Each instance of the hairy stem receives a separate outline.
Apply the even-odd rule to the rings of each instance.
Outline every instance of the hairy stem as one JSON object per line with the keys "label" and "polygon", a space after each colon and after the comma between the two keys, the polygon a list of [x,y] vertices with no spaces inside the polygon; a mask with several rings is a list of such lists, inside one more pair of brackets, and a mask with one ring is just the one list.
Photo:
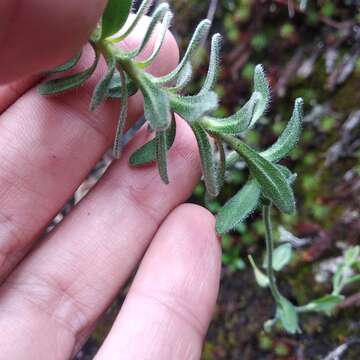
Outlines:
{"label": "hairy stem", "polygon": [[263,219],[265,226],[266,249],[267,265],[267,275],[269,279],[269,283],[270,289],[275,300],[278,304],[281,302],[282,296],[277,286],[274,272],[273,267],[273,255],[274,249],[272,229],[271,214],[271,210],[272,206],[270,201],[269,203],[263,206]]}
{"label": "hairy stem", "polygon": [[126,58],[121,50],[113,43],[107,40],[99,42],[98,46],[99,50],[103,53],[106,58],[110,55],[116,58],[117,63],[122,69],[134,82],[138,86],[140,85],[139,76],[139,71],[141,71],[135,64],[133,60]]}

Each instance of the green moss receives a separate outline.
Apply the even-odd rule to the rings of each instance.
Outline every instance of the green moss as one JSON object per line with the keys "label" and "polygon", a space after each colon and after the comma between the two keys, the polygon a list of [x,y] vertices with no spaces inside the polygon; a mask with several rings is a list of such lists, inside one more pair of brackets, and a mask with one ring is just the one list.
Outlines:
{"label": "green moss", "polygon": [[335,94],[333,101],[334,110],[341,112],[349,113],[354,110],[358,109],[360,101],[360,76],[356,73],[354,77],[353,75],[344,85],[343,84]]}
{"label": "green moss", "polygon": [[290,351],[288,347],[284,344],[280,343],[278,343],[275,348],[274,351],[275,354],[280,357],[287,357],[289,355]]}

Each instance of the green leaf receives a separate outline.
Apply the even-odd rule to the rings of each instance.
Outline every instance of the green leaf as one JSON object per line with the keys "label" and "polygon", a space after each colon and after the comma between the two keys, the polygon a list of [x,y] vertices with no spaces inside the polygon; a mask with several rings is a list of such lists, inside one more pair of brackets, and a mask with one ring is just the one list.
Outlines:
{"label": "green leaf", "polygon": [[274,327],[278,321],[278,319],[276,318],[274,319],[270,319],[266,321],[265,322],[263,327],[265,332],[267,333],[271,333]]}
{"label": "green leaf", "polygon": [[[215,175],[217,178],[217,182],[219,190],[219,193],[222,189],[225,181],[226,162],[226,158],[225,149],[223,144],[220,138],[214,134],[211,134],[213,138],[219,154],[219,160],[217,164],[215,164]],[[205,194],[208,195],[210,194]]]}
{"label": "green leaf", "polygon": [[53,95],[65,92],[79,87],[87,81],[91,76],[94,72],[97,66],[99,58],[99,55],[97,51],[95,51],[95,60],[92,66],[86,70],[76,74],[69,76],[51,80],[45,82],[40,85],[38,90],[41,95]]}
{"label": "green leaf", "polygon": [[164,131],[160,131],[156,133],[156,155],[159,172],[161,178],[165,184],[169,184],[168,170],[167,165],[167,153],[168,149],[167,142],[167,137],[166,130]]}
{"label": "green leaf", "polygon": [[[202,169],[207,192],[210,197],[217,197],[220,192],[223,181],[222,177],[224,172],[221,164],[220,166],[216,166],[214,159],[212,146],[211,145],[207,134],[203,128],[196,123],[192,123],[191,127],[194,132],[198,144],[201,160]],[[222,153],[223,153],[223,149],[220,149]],[[222,158],[224,155],[222,154]]]}
{"label": "green leaf", "polygon": [[269,286],[269,279],[257,266],[251,255],[248,256],[250,262],[253,269],[253,270],[257,284],[261,287],[265,288]]}
{"label": "green leaf", "polygon": [[257,92],[261,94],[261,98],[257,103],[252,120],[249,127],[253,127],[256,123],[264,114],[268,106],[270,99],[270,88],[269,83],[265,75],[262,65],[258,65],[255,67],[254,78],[254,92]]}
{"label": "green leaf", "polygon": [[278,311],[278,316],[285,330],[292,334],[300,333],[298,314],[296,309],[295,307],[290,301],[283,297],[281,297],[279,304],[278,302],[278,306],[277,313]]}
{"label": "green leaf", "polygon": [[284,175],[277,167],[265,159],[242,141],[231,136],[221,135],[221,138],[242,156],[249,168],[251,173],[261,186],[263,194],[267,197],[284,213],[291,214],[295,212],[295,200],[293,192]]}
{"label": "green leaf", "polygon": [[153,4],[154,0],[143,0],[134,18],[131,23],[126,29],[119,37],[115,39],[116,42],[120,41],[127,37],[135,28],[143,16],[147,14],[150,9],[152,4]]}
{"label": "green leaf", "polygon": [[171,92],[177,93],[184,89],[190,82],[192,78],[193,70],[192,66],[190,62],[188,62],[178,74],[176,83],[174,87],[167,87],[167,90]]}
{"label": "green leaf", "polygon": [[256,106],[261,96],[260,93],[255,92],[250,99],[238,112],[231,116],[226,118],[221,119],[212,117],[206,117],[202,118],[201,123],[204,127],[212,132],[224,134],[236,135],[248,129],[252,120]]}
{"label": "green leaf", "polygon": [[101,40],[101,36],[102,30],[101,22],[98,22],[97,26],[96,27],[93,31],[90,36],[89,41],[93,43],[97,43]]}
{"label": "green leaf", "polygon": [[73,68],[77,65],[81,57],[82,53],[82,51],[78,51],[76,55],[67,62],[64,64],[57,67],[49,72],[49,74],[54,74],[68,71]]}
{"label": "green leaf", "polygon": [[344,285],[344,275],[348,268],[345,264],[342,263],[338,265],[335,273],[332,280],[333,290],[333,294],[339,295],[338,294],[341,292]]}
{"label": "green leaf", "polygon": [[346,282],[345,280],[346,285],[351,284],[357,282],[359,282],[360,280],[360,274],[356,275],[355,275],[347,279],[346,278]]}
{"label": "green leaf", "polygon": [[222,39],[220,34],[215,34],[212,38],[210,57],[208,73],[201,90],[198,95],[201,95],[213,90],[216,84],[218,77],[220,62],[220,55],[221,41]]}
{"label": "green leaf", "polygon": [[[129,160],[130,166],[140,166],[152,163],[152,162],[156,161],[156,139],[153,139],[144,145],[139,149],[133,153]],[[176,122],[174,118],[172,119],[171,125],[166,131],[167,139],[166,144],[167,142],[167,148],[170,149],[174,142],[176,135]]]}
{"label": "green leaf", "polygon": [[307,0],[300,0],[300,5],[299,7],[301,11],[305,11],[307,6]]}
{"label": "green leaf", "polygon": [[276,162],[282,159],[288,155],[290,151],[292,151],[299,139],[301,133],[303,114],[303,100],[299,98],[295,102],[294,110],[291,118],[287,126],[277,141],[270,148],[260,154],[263,156],[263,157],[272,162]]}
{"label": "green leaf", "polygon": [[[125,128],[128,112],[128,99],[127,88],[126,86],[122,86],[121,108],[120,111],[119,118],[117,126],[115,139],[113,149],[113,156],[118,159],[121,155],[122,149],[122,140]],[[118,68],[122,84],[125,84],[125,72],[120,68]]]}
{"label": "green leaf", "polygon": [[137,66],[142,67],[140,68],[145,68],[151,65],[156,58],[160,51],[164,43],[166,36],[168,30],[171,24],[171,21],[173,17],[173,15],[170,11],[165,14],[163,21],[161,25],[161,29],[158,32],[157,40],[156,41],[153,52],[152,53],[146,60],[136,62]]}
{"label": "green leaf", "polygon": [[275,166],[280,170],[287,180],[288,184],[291,185],[294,183],[297,178],[297,174],[292,173],[288,168],[282,165],[276,164]]}
{"label": "green leaf", "polygon": [[91,111],[95,111],[96,108],[104,102],[107,97],[112,78],[113,78],[115,71],[116,61],[115,57],[110,57],[107,61],[108,69],[106,75],[99,81],[94,90],[91,101],[90,108]]}
{"label": "green leaf", "polygon": [[[108,98],[115,99],[121,99],[122,97],[122,87],[120,75],[120,74],[116,71],[110,82],[108,90],[106,95]],[[138,90],[138,88],[134,82],[125,74],[125,78],[127,90],[127,94],[129,98],[130,97],[134,95]]]}
{"label": "green leaf", "polygon": [[[292,248],[291,244],[287,243],[285,243],[276,248],[273,253],[273,259],[272,263],[274,271],[280,271],[291,261],[292,257]],[[264,268],[267,268],[267,260],[266,262],[267,257],[266,256],[263,265]]]}
{"label": "green leaf", "polygon": [[247,218],[256,208],[259,202],[261,193],[261,189],[259,185],[256,180],[252,179],[247,182],[243,188],[222,207],[217,216],[216,225],[216,229],[219,234],[223,234],[227,233],[233,229]]}
{"label": "green leaf", "polygon": [[302,307],[301,310],[304,312],[314,311],[315,312],[322,312],[330,316],[332,312],[333,312],[337,305],[338,305],[344,300],[344,296],[338,295],[327,295],[323,297],[312,301],[308,304]]}
{"label": "green leaf", "polygon": [[360,246],[353,246],[355,247],[351,247],[345,251],[345,261],[347,265],[347,266],[352,267],[355,262],[359,260],[360,252]]}
{"label": "green leaf", "polygon": [[199,23],[194,33],[187,49],[184,56],[181,61],[175,69],[167,75],[159,78],[155,78],[156,83],[164,84],[168,83],[176,79],[181,71],[182,71],[185,65],[191,60],[202,40],[207,35],[211,25],[211,22],[208,20],[204,20]]}
{"label": "green leaf", "polygon": [[182,117],[189,122],[194,122],[200,118],[207,113],[216,109],[218,105],[218,98],[215,92],[209,92],[201,95],[187,96],[182,96],[174,94],[169,94],[171,108]]}
{"label": "green leaf", "polygon": [[142,74],[139,78],[141,91],[144,97],[144,115],[146,119],[150,124],[153,130],[158,131],[166,130],[169,125],[171,120],[170,103],[169,97],[167,93],[156,85],[146,74]]}
{"label": "green leaf", "polygon": [[104,39],[117,33],[123,26],[126,22],[131,10],[132,0],[108,0],[108,2],[103,15],[102,20],[102,38]]}
{"label": "green leaf", "polygon": [[157,7],[153,15],[152,15],[150,19],[151,19],[146,31],[145,32],[143,39],[139,47],[123,55],[123,58],[132,59],[133,59],[139,55],[140,55],[148,43],[152,36],[159,22],[168,14],[168,20],[171,20],[172,15],[169,11],[169,6],[167,3],[163,3]]}

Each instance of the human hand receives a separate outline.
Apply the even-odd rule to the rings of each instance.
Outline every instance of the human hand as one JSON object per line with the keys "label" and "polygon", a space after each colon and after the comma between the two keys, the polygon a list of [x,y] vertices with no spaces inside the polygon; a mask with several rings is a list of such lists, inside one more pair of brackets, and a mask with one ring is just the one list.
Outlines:
{"label": "human hand", "polygon": [[[86,13],[81,10],[85,3],[80,0],[50,2],[43,0],[14,1],[1,0],[0,45],[0,82],[16,81],[0,87],[0,304],[0,359],[68,359],[75,355],[91,332],[100,316],[108,307],[134,270],[140,265],[123,306],[108,337],[95,359],[177,359],[199,359],[203,341],[217,296],[220,270],[220,245],[214,231],[214,219],[207,211],[194,205],[179,205],[189,197],[200,176],[198,151],[192,134],[185,123],[178,120],[177,139],[169,154],[170,185],[163,184],[154,165],[134,170],[128,166],[128,155],[150,136],[146,130],[140,131],[125,151],[123,158],[113,164],[99,183],[50,234],[40,240],[39,236],[112,143],[119,105],[116,101],[108,102],[95,113],[87,111],[93,87],[101,75],[101,70],[79,90],[52,98],[38,96],[35,86],[41,77],[34,74],[64,62],[74,54],[86,40],[102,11],[105,1],[93,0],[87,2]],[[170,34],[164,47],[150,71],[158,75],[167,73],[178,61],[178,50]],[[137,94],[130,100],[129,125],[142,114],[142,99]],[[91,51],[85,51],[80,68],[91,62]],[[139,39],[132,38],[125,46],[134,47]]]}

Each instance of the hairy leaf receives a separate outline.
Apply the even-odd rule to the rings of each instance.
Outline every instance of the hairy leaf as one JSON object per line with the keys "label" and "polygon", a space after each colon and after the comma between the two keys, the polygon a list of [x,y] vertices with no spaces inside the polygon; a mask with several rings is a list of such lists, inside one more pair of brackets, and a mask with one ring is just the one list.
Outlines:
{"label": "hairy leaf", "polygon": [[282,296],[280,302],[278,305],[278,315],[281,322],[286,331],[287,331],[292,334],[295,334],[300,332],[298,315],[297,311],[295,307],[290,301],[283,297]]}
{"label": "hairy leaf", "polygon": [[301,11],[305,11],[307,6],[307,0],[300,0],[300,9]]}
{"label": "hairy leaf", "polygon": [[96,27],[93,31],[90,36],[89,41],[93,43],[98,43],[101,39],[102,29],[102,25],[99,21]]}
{"label": "hairy leaf", "polygon": [[[139,149],[133,153],[129,160],[130,165],[135,166],[140,166],[148,164],[156,161],[156,139],[153,139],[144,145]],[[168,150],[170,149],[174,142],[176,135],[176,122],[174,118],[172,119],[171,126],[166,130],[167,142],[166,140]]]}
{"label": "hairy leaf", "polygon": [[96,108],[104,102],[107,97],[108,92],[110,84],[115,72],[116,60],[114,57],[110,57],[107,59],[108,69],[106,75],[99,81],[94,90],[91,101],[90,108],[91,111],[95,111]]}
{"label": "hairy leaf", "polygon": [[344,285],[344,278],[345,274],[348,269],[348,267],[343,263],[339,263],[341,264],[338,264],[334,275],[332,281],[333,289],[333,293],[337,295],[341,292]]}
{"label": "hairy leaf", "polygon": [[285,177],[289,185],[292,185],[295,181],[297,177],[297,174],[292,173],[288,168],[282,165],[276,164],[275,166],[280,170]]}
{"label": "hairy leaf", "polygon": [[169,29],[173,15],[170,11],[165,14],[162,24],[161,29],[158,33],[158,36],[152,53],[146,60],[137,62],[137,65],[143,68],[145,68],[152,64],[154,60],[155,60],[161,49],[164,43],[166,36],[167,30]]}
{"label": "hairy leaf", "polygon": [[198,143],[201,160],[203,174],[207,192],[210,197],[217,197],[221,190],[221,185],[223,181],[221,178],[221,166],[216,166],[214,161],[213,150],[211,145],[207,134],[203,128],[194,122],[191,126],[196,138]]}
{"label": "hairy leaf", "polygon": [[359,245],[357,246],[353,246],[346,250],[345,255],[345,261],[346,265],[350,267],[354,265],[359,259],[360,253],[360,247]]}
{"label": "hairy leaf", "polygon": [[67,62],[64,64],[57,67],[49,72],[49,74],[54,74],[58,73],[65,72],[75,67],[78,63],[81,57],[82,53],[82,51],[78,51],[76,55]]}
{"label": "hairy leaf", "polygon": [[197,120],[207,113],[216,109],[218,105],[218,98],[215,92],[209,92],[201,95],[187,96],[182,96],[174,94],[170,94],[170,100],[171,108],[182,117],[189,122],[193,122]]}
{"label": "hairy leaf", "polygon": [[139,79],[140,83],[139,85],[143,94],[144,98],[144,115],[146,119],[150,124],[153,130],[158,131],[166,130],[169,125],[171,120],[170,103],[169,97],[167,93],[156,85],[145,73]]}
{"label": "hairy leaf", "polygon": [[[113,156],[118,159],[121,155],[122,149],[122,140],[125,128],[128,112],[128,99],[127,88],[126,86],[122,86],[121,106],[118,124],[117,126],[115,139],[113,149]],[[120,68],[118,70],[119,72],[122,84],[125,84],[125,75],[124,71]]]}
{"label": "hairy leaf", "polygon": [[295,200],[293,192],[285,177],[279,169],[260,155],[246,144],[240,140],[226,135],[221,135],[222,139],[241,155],[246,162],[252,174],[261,186],[263,194],[271,200],[282,212],[290,214],[295,212]]}
{"label": "hairy leaf", "polygon": [[216,223],[216,229],[219,234],[223,234],[227,233],[233,229],[246,219],[256,208],[260,200],[261,190],[260,186],[256,180],[252,179],[247,182],[243,188],[222,207],[217,216]]}
{"label": "hairy leaf", "polygon": [[338,305],[344,300],[344,296],[340,295],[334,295],[330,294],[318,299],[312,301],[300,309],[305,312],[311,311],[318,312],[323,312],[328,315],[329,315],[333,312],[337,305]]}
{"label": "hairy leaf", "polygon": [[184,56],[176,68],[171,72],[167,75],[159,78],[155,78],[155,81],[161,84],[165,84],[175,80],[184,67],[192,58],[203,38],[206,36],[211,25],[211,22],[208,20],[204,20],[199,23],[196,29],[187,49]]}
{"label": "hairy leaf", "polygon": [[108,2],[103,15],[102,20],[102,35],[101,35],[103,39],[115,34],[122,28],[126,21],[130,13],[132,4],[132,0],[108,0]]}
{"label": "hairy leaf", "polygon": [[177,80],[175,86],[171,87],[167,87],[167,90],[171,92],[177,93],[183,90],[190,82],[192,78],[193,73],[193,69],[192,66],[190,62],[188,62],[179,73],[177,77]]}
{"label": "hairy leaf", "polygon": [[168,170],[167,163],[167,153],[168,149],[167,142],[167,137],[166,130],[164,131],[160,131],[156,133],[156,155],[159,172],[161,178],[165,184],[169,184]]}
{"label": "hairy leaf", "polygon": [[269,279],[257,266],[251,255],[248,256],[251,266],[252,266],[256,281],[259,286],[265,288],[269,286]]}
{"label": "hairy leaf", "polygon": [[224,146],[220,138],[213,134],[212,136],[215,142],[215,144],[219,153],[219,161],[216,166],[216,174],[218,178],[218,180],[219,192],[222,189],[225,181],[226,161],[226,157],[225,150]]}
{"label": "hairy leaf", "polygon": [[[107,97],[110,98],[117,99],[121,99],[122,95],[122,87],[120,75],[118,72],[115,72],[110,82],[109,87],[107,91]],[[127,89],[127,91],[128,97],[133,96],[138,90],[138,88],[134,82],[125,74],[125,78]]]}
{"label": "hairy leaf", "polygon": [[277,141],[270,148],[260,154],[263,156],[263,157],[272,162],[276,162],[282,159],[288,155],[290,151],[294,148],[300,136],[302,124],[303,114],[303,100],[299,98],[295,102],[294,110],[291,118],[287,126]]}
{"label": "hairy leaf", "polygon": [[254,91],[260,93],[261,97],[256,106],[252,120],[249,127],[253,127],[256,123],[263,115],[267,108],[270,100],[270,88],[269,83],[265,75],[262,65],[258,65],[255,67],[254,80]]}
{"label": "hairy leaf", "polygon": [[346,279],[345,282],[346,285],[353,284],[351,283],[359,282],[360,280],[360,274],[356,274],[358,275],[351,276],[351,277]]}
{"label": "hairy leaf", "polygon": [[139,22],[142,17],[147,14],[150,9],[152,4],[153,4],[154,0],[143,0],[134,18],[131,23],[121,35],[115,39],[113,40],[116,42],[120,41],[127,37],[135,28]]}
{"label": "hairy leaf", "polygon": [[[291,244],[287,243],[286,243],[279,246],[274,250],[273,255],[273,261],[272,266],[275,271],[280,271],[291,261],[292,255],[292,248]],[[267,268],[267,256],[264,261],[263,266],[265,268]]]}
{"label": "hairy leaf", "polygon": [[220,55],[221,41],[222,39],[220,34],[215,34],[212,38],[210,58],[209,65],[208,73],[199,95],[205,94],[209,91],[213,90],[216,84],[218,77],[220,62]]}
{"label": "hairy leaf", "polygon": [[129,52],[124,55],[124,58],[128,58],[133,59],[139,55],[140,55],[148,43],[152,36],[158,24],[164,17],[168,12],[169,16],[171,20],[172,15],[169,11],[169,5],[166,3],[162,3],[162,4],[158,6],[154,13],[151,17],[151,19],[144,36],[142,41],[138,48]]}
{"label": "hairy leaf", "polygon": [[97,66],[99,58],[99,55],[97,51],[95,51],[95,60],[92,66],[86,70],[76,74],[69,76],[51,80],[47,81],[43,83],[39,86],[39,91],[40,95],[52,95],[62,93],[71,90],[80,86],[86,82],[91,76],[94,72]]}
{"label": "hairy leaf", "polygon": [[259,93],[255,92],[250,99],[238,112],[231,116],[226,118],[220,119],[212,117],[205,117],[201,120],[201,124],[208,130],[212,132],[224,134],[236,135],[248,129],[254,114],[255,109],[258,102],[261,96]]}

